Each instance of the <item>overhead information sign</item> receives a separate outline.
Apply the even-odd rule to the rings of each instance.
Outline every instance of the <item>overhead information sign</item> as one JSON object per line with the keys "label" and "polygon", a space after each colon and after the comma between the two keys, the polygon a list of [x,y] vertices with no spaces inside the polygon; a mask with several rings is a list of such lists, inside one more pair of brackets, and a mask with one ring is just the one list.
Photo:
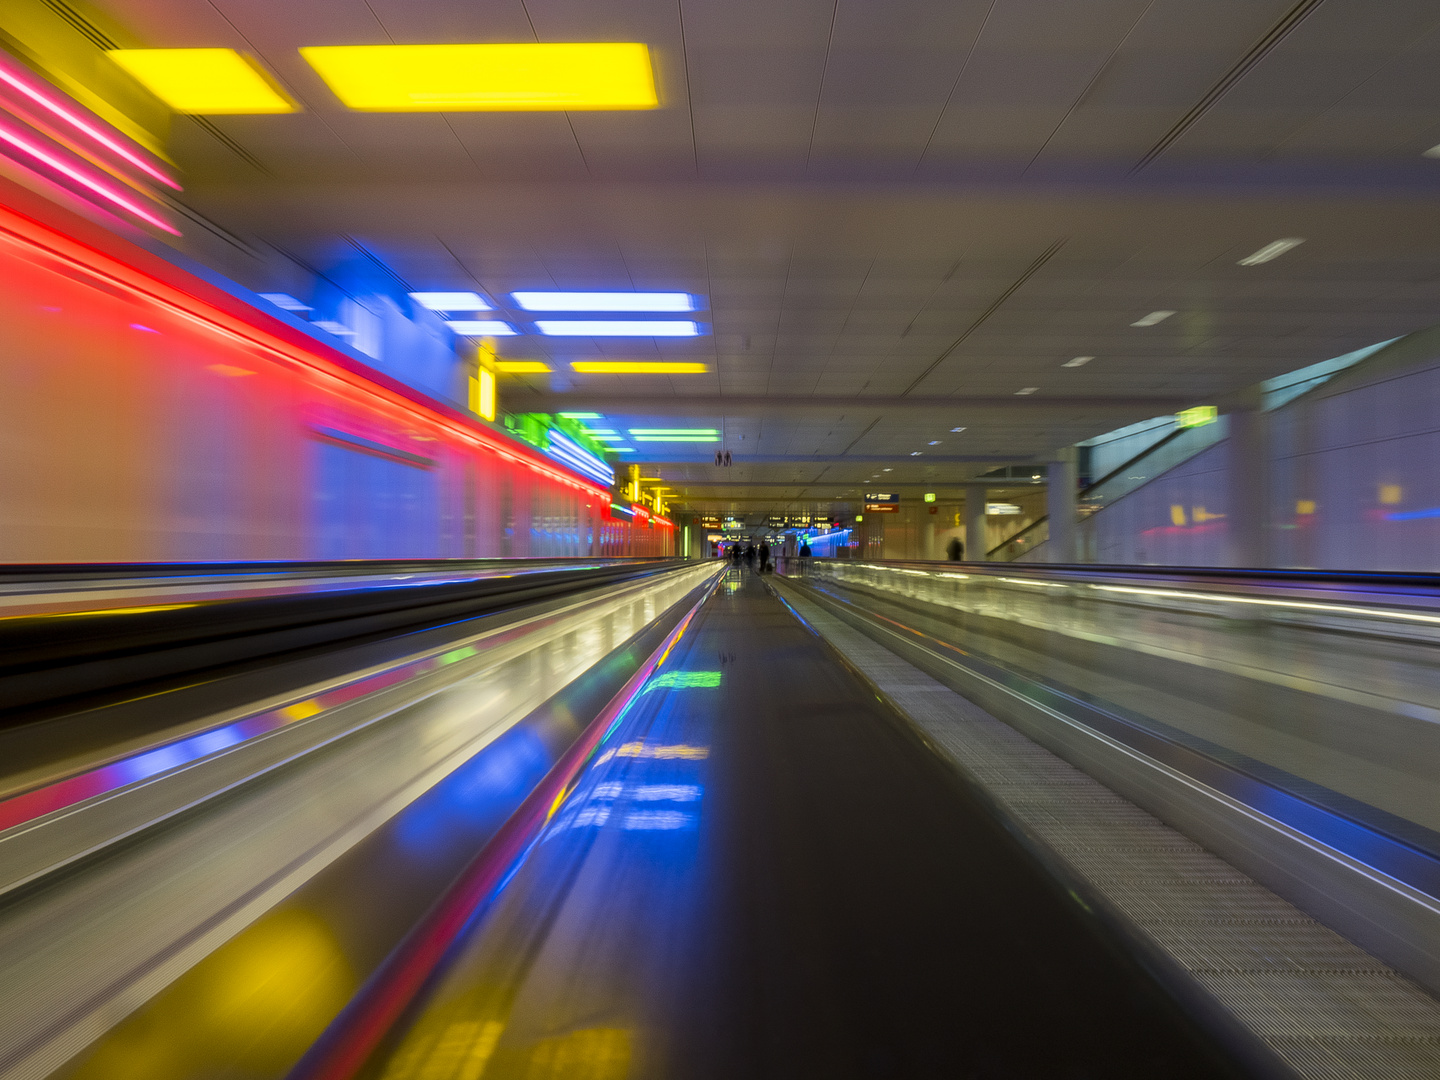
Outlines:
{"label": "overhead information sign", "polygon": [[865,493],[865,511],[877,513],[898,512],[900,497],[898,493]]}

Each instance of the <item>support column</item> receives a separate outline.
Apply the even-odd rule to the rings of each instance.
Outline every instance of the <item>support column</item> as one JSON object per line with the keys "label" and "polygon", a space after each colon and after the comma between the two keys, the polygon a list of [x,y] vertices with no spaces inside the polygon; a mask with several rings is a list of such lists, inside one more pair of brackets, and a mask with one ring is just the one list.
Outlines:
{"label": "support column", "polygon": [[1054,563],[1074,563],[1077,559],[1077,452],[1073,446],[1054,452],[1047,464],[1047,510],[1049,521],[1049,537],[1046,545],[1047,561]]}
{"label": "support column", "polygon": [[965,561],[987,562],[988,538],[986,524],[987,489],[983,486],[975,485],[967,485],[965,489]]}
{"label": "support column", "polygon": [[1228,414],[1228,449],[1227,488],[1230,505],[1226,506],[1229,565],[1242,568],[1264,568],[1273,565],[1273,554],[1270,548],[1270,441],[1269,416],[1261,408],[1259,399],[1246,403]]}

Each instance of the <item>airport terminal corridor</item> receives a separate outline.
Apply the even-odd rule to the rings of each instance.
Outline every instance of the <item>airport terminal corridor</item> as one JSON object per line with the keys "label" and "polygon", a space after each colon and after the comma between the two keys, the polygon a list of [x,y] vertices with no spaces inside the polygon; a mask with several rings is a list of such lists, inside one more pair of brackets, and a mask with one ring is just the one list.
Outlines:
{"label": "airport terminal corridor", "polygon": [[5,0],[0,5],[0,1080],[934,1080],[1431,1080],[1440,1071],[1440,233],[1440,8],[1420,0]]}

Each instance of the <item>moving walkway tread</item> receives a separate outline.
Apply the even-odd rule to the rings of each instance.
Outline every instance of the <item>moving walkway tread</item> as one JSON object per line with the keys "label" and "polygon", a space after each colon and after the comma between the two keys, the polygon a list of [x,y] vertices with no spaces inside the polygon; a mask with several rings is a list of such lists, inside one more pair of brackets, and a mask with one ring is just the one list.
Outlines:
{"label": "moving walkway tread", "polygon": [[565,1063],[588,1062],[588,1076],[708,1078],[712,1076],[1229,1077],[1270,1074],[1267,1056],[1187,1013],[1171,988],[1083,896],[1049,874],[970,783],[793,614],[754,573],[731,571],[551,817],[527,859],[456,946],[424,999],[359,1075],[384,1078],[562,1075]]}

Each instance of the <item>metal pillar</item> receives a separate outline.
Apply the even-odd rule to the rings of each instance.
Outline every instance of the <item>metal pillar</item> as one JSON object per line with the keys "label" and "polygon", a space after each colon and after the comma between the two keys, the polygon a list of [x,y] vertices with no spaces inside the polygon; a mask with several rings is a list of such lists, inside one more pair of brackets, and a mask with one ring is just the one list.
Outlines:
{"label": "metal pillar", "polygon": [[1049,536],[1046,545],[1047,561],[1054,563],[1074,563],[1077,559],[1077,452],[1073,446],[1053,453],[1047,465],[1047,510],[1049,522]]}
{"label": "metal pillar", "polygon": [[986,518],[987,489],[983,486],[968,484],[965,488],[965,549],[964,556],[967,561],[987,561],[988,537]]}
{"label": "metal pillar", "polygon": [[1227,530],[1230,566],[1247,568],[1264,568],[1272,565],[1273,559],[1270,542],[1270,427],[1268,414],[1262,411],[1258,402],[1250,402],[1228,414],[1228,483]]}

